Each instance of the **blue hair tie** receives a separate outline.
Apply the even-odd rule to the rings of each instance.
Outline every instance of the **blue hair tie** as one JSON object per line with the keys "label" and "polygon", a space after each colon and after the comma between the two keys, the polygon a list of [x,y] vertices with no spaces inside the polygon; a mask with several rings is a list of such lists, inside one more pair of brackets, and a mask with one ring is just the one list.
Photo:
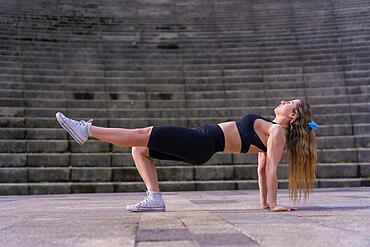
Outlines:
{"label": "blue hair tie", "polygon": [[314,129],[318,129],[319,127],[319,126],[315,121],[311,120],[310,122],[309,120],[308,126],[309,128]]}

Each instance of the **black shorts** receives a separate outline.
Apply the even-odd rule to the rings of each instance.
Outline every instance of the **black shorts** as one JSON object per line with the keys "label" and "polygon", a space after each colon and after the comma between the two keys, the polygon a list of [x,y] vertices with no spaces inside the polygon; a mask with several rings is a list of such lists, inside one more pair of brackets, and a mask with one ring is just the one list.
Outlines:
{"label": "black shorts", "polygon": [[148,143],[149,151],[149,157],[157,159],[181,161],[197,165],[206,163],[216,152],[223,151],[225,143],[223,131],[218,125],[204,125],[196,128],[189,128],[177,126],[154,126],[151,133]]}

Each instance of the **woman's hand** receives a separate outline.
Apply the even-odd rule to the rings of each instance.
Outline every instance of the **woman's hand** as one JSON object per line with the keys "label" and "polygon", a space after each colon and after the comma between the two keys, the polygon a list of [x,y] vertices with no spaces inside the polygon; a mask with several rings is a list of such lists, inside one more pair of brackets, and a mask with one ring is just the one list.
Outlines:
{"label": "woman's hand", "polygon": [[271,208],[271,211],[275,212],[282,211],[297,211],[297,208],[290,207],[281,205],[276,205],[275,207]]}

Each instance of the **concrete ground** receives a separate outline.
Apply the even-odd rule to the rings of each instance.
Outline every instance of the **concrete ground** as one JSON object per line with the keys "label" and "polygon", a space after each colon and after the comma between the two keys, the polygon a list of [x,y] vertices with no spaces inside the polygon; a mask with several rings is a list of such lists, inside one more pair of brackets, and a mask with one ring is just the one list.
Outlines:
{"label": "concrete ground", "polygon": [[[308,204],[300,203],[296,212],[275,212],[259,209],[258,191],[217,191],[164,193],[164,198],[167,204],[167,212],[153,213],[133,213],[126,210],[124,205],[136,202],[144,197],[143,193],[39,195],[31,196],[0,196],[0,246],[7,246],[100,246],[135,246],[139,247],[150,246],[290,246],[370,246],[370,186],[361,188],[317,189],[312,195]],[[286,190],[279,190],[280,203],[289,204]]]}

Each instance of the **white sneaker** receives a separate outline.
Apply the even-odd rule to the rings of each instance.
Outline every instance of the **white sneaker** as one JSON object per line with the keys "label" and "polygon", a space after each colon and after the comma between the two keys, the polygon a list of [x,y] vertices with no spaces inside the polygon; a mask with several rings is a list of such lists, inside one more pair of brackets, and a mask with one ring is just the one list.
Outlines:
{"label": "white sneaker", "polygon": [[80,145],[82,145],[87,141],[89,136],[91,136],[90,131],[93,119],[91,119],[87,122],[83,120],[79,121],[74,120],[69,118],[65,116],[60,112],[59,112],[57,113],[56,114],[56,118],[59,123],[63,129],[64,128]]}
{"label": "white sneaker", "polygon": [[165,204],[162,197],[160,192],[153,192],[147,191],[147,195],[144,200],[134,205],[127,205],[126,208],[127,209],[133,212],[139,212],[158,211],[165,211]]}

